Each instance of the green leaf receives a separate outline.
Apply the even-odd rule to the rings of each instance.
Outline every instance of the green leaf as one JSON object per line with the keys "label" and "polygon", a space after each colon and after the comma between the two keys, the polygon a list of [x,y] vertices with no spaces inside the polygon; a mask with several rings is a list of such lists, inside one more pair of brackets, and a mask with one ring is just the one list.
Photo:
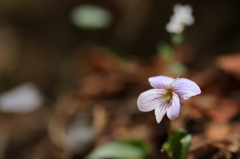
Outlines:
{"label": "green leaf", "polygon": [[177,62],[173,63],[170,65],[170,70],[177,75],[179,75],[179,76],[184,74],[187,70],[187,68],[184,64]]}
{"label": "green leaf", "polygon": [[173,54],[173,50],[170,45],[165,42],[162,42],[158,47],[158,51],[160,56],[165,59],[171,59]]}
{"label": "green leaf", "polygon": [[180,140],[180,141],[182,145],[181,154],[180,159],[185,159],[188,151],[188,149],[190,145],[192,138],[193,137],[189,134],[187,135]]}
{"label": "green leaf", "polygon": [[130,140],[126,141],[113,141],[100,146],[96,148],[88,155],[86,159],[94,159],[105,158],[124,159],[142,159],[150,154],[150,148],[145,142],[136,140]]}
{"label": "green leaf", "polygon": [[180,156],[181,149],[181,145],[180,140],[187,134],[181,130],[177,130],[175,131],[174,132],[170,138],[168,142],[168,146],[166,150],[169,152],[173,152],[173,154],[178,154],[176,155]]}
{"label": "green leaf", "polygon": [[184,40],[184,38],[183,34],[179,33],[181,34],[172,34],[171,38],[172,44],[176,46],[177,45],[181,44]]}
{"label": "green leaf", "polygon": [[167,151],[172,153],[172,159],[185,159],[188,151],[188,149],[190,145],[191,139],[191,135],[190,135],[186,133],[182,130],[176,130],[172,135],[167,143],[163,146],[166,146],[164,147]]}
{"label": "green leaf", "polygon": [[92,30],[96,29],[100,29],[105,28],[109,26],[112,20],[112,16],[110,12],[107,10],[99,6],[91,4],[83,4],[85,5],[81,5],[73,9],[71,16],[72,23],[78,27],[85,29],[92,29]]}

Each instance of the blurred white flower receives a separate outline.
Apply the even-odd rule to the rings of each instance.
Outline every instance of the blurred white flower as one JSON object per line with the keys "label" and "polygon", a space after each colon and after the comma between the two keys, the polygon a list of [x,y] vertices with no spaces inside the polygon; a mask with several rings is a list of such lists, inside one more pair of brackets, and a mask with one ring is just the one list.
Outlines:
{"label": "blurred white flower", "polygon": [[181,33],[183,31],[184,27],[181,23],[177,23],[174,21],[167,23],[166,28],[166,30],[170,33]]}
{"label": "blurred white flower", "polygon": [[192,15],[192,7],[190,5],[186,5],[176,4],[174,7],[174,15],[178,20],[179,21],[183,23],[185,25],[192,25],[194,22],[194,17]]}
{"label": "blurred white flower", "polygon": [[171,33],[181,33],[184,29],[185,25],[192,25],[194,22],[194,17],[192,15],[192,7],[190,5],[186,5],[176,4],[173,9],[174,13],[171,17],[170,20],[170,21],[166,26],[166,30]]}
{"label": "blurred white flower", "polygon": [[28,113],[33,111],[39,108],[41,105],[43,101],[43,98],[39,91],[35,86],[34,84],[30,83],[25,83],[10,90],[0,95],[0,111],[4,112],[13,113]]}

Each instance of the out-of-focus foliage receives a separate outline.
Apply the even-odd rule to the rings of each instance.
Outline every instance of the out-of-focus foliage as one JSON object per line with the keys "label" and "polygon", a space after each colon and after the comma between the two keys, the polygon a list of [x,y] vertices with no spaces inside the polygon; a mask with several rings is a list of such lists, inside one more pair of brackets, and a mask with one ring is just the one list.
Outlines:
{"label": "out-of-focus foliage", "polygon": [[173,63],[170,67],[170,70],[177,75],[181,76],[181,74],[182,76],[185,72],[186,74],[187,68],[184,64],[177,62]]}
{"label": "out-of-focus foliage", "polygon": [[90,4],[83,4],[85,5],[76,6],[78,7],[74,8],[71,14],[71,19],[74,25],[81,28],[86,29],[100,29],[108,27],[111,23],[112,19],[111,13],[108,10],[96,5]]}
{"label": "out-of-focus foliage", "polygon": [[171,59],[173,55],[173,50],[171,46],[165,42],[162,42],[158,47],[158,51],[161,57],[167,60]]}
{"label": "out-of-focus foliage", "polygon": [[146,157],[150,154],[150,148],[145,142],[134,140],[130,140],[128,141],[113,141],[100,146],[93,150],[87,157],[87,159],[101,158],[105,158],[124,159],[122,158],[131,159],[142,159]]}
{"label": "out-of-focus foliage", "polygon": [[183,34],[179,33],[181,34],[172,34],[171,39],[171,43],[172,41],[173,45],[177,46],[181,44],[184,40],[184,38]]}

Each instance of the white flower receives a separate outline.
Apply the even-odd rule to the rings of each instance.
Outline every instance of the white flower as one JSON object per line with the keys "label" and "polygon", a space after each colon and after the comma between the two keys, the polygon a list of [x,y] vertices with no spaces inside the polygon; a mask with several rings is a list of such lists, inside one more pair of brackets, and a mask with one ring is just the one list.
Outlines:
{"label": "white flower", "polygon": [[186,5],[176,4],[173,9],[174,13],[171,17],[169,23],[167,23],[166,28],[167,31],[171,33],[181,33],[186,25],[192,25],[194,22],[194,17],[192,15],[192,7],[190,5]]}
{"label": "white flower", "polygon": [[167,23],[166,28],[166,30],[170,33],[181,33],[183,31],[184,27],[182,24],[174,21]]}
{"label": "white flower", "polygon": [[154,89],[151,89],[140,94],[139,98],[138,96],[137,104],[140,111],[147,112],[155,109],[155,114],[157,122],[160,123],[162,119],[166,112],[169,119],[174,120],[179,116],[181,104],[180,105],[180,100],[186,100],[193,96],[197,95],[201,93],[201,91],[198,85],[194,82],[185,78],[178,78],[174,79],[169,77],[163,76],[157,76],[155,77],[151,77],[150,76],[149,81],[151,85]]}
{"label": "white flower", "polygon": [[176,4],[174,7],[174,15],[173,19],[176,18],[177,20],[178,21],[184,24],[185,25],[192,25],[194,22],[194,17],[192,15],[192,7],[190,5],[186,5]]}

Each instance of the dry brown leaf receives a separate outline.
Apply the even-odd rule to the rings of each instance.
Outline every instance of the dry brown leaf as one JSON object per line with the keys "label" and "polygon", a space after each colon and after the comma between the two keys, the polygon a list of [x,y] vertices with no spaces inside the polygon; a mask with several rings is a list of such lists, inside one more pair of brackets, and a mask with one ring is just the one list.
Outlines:
{"label": "dry brown leaf", "polygon": [[120,60],[116,55],[106,48],[93,46],[83,47],[78,50],[78,51],[80,62],[85,66],[80,68],[83,69],[91,69],[88,71],[107,72],[115,72],[115,71],[120,69],[122,66],[123,61]]}
{"label": "dry brown leaf", "polygon": [[208,127],[208,128],[205,133],[205,136],[210,140],[226,141],[231,133],[232,131],[231,127],[226,123],[211,123]]}
{"label": "dry brown leaf", "polygon": [[107,125],[108,119],[108,113],[104,107],[100,105],[95,105],[97,106],[94,106],[93,110],[92,114],[93,112],[93,123],[92,121],[93,127],[97,133],[98,133],[102,132]]}
{"label": "dry brown leaf", "polygon": [[232,119],[237,116],[239,112],[239,108],[240,108],[238,104],[233,101],[229,99],[219,99],[215,106],[211,108],[206,111],[207,115],[214,120],[220,122],[226,122]]}
{"label": "dry brown leaf", "polygon": [[238,52],[237,54],[227,55],[221,56],[217,58],[215,63],[217,67],[236,76],[239,77],[240,77],[240,55]]}
{"label": "dry brown leaf", "polygon": [[225,143],[218,142],[216,141],[208,140],[204,140],[198,144],[195,148],[195,149],[191,151],[191,154],[192,158],[197,159],[227,159],[231,159],[232,155],[231,154],[227,149],[227,147]]}

